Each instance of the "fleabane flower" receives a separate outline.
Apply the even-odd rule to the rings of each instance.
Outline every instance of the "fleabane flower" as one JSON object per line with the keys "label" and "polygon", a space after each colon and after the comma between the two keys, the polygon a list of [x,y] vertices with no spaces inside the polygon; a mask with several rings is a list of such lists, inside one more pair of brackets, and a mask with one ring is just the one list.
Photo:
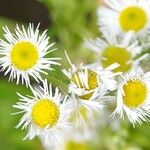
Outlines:
{"label": "fleabane flower", "polygon": [[84,128],[85,131],[77,129],[73,127],[74,128],[70,128],[72,129],[68,131],[70,132],[65,133],[67,134],[63,136],[62,142],[54,147],[52,147],[51,143],[44,144],[43,138],[41,136],[41,141],[43,142],[43,146],[44,146],[46,150],[51,150],[49,149],[56,150],[88,150],[88,143],[92,141],[92,139],[93,139],[97,138],[91,134],[91,130],[87,128],[86,127],[86,131]]}
{"label": "fleabane flower", "polygon": [[[105,97],[105,94],[109,91],[107,90],[111,91],[115,89],[116,85],[116,83],[113,77],[114,75],[109,69],[104,70],[98,69],[93,68],[93,65],[89,66],[83,66],[82,64],[78,67],[71,63],[71,62],[67,55],[67,57],[69,62],[71,66],[72,67],[68,70],[63,69],[64,74],[69,78],[70,82],[69,87],[68,85],[68,90],[71,95],[70,99],[74,102],[75,106],[80,107],[81,105],[87,108],[88,109],[102,109],[103,105],[101,100],[100,99]],[[109,86],[108,84],[109,83],[104,81],[109,80],[110,84],[114,85],[113,86]],[[106,75],[106,71],[108,73],[109,71],[109,75]]]}
{"label": "fleabane flower", "polygon": [[141,52],[142,51],[142,47],[138,45],[138,41],[133,41],[132,38],[133,35],[132,32],[128,32],[126,35],[122,36],[116,36],[107,32],[103,32],[103,38],[98,38],[95,40],[89,39],[91,40],[86,40],[84,44],[85,47],[90,49],[98,53],[99,55],[100,64],[105,68],[112,64],[116,63],[120,65],[115,70],[114,68],[114,72],[121,72],[125,73],[131,71],[139,62],[147,57],[147,54],[143,55],[139,56],[141,57],[136,58]]}
{"label": "fleabane flower", "polygon": [[127,74],[121,78],[119,83],[118,84],[117,101],[117,105],[116,109],[112,115],[113,116],[116,114],[118,114],[122,117],[120,118],[124,118],[124,113],[126,114],[130,122],[132,122],[134,126],[137,123],[141,124],[143,122],[149,122],[150,112],[150,72],[145,73],[139,68],[137,68],[131,72],[128,74]]}
{"label": "fleabane flower", "polygon": [[58,145],[55,150],[88,150],[88,143],[94,141],[92,140],[96,138],[92,133],[91,135],[91,130],[88,128],[87,127],[85,131],[73,128],[72,128],[67,135],[68,136],[64,136],[62,144]]}
{"label": "fleabane flower", "polygon": [[70,137],[70,136],[64,140],[63,144],[59,146],[58,147],[56,150],[73,150],[71,149],[76,150],[88,150],[88,144],[87,144],[90,140],[85,139],[88,137],[82,137],[87,135],[83,135],[83,132],[82,134],[80,133],[80,135],[74,135],[77,133],[75,132],[79,132],[79,131],[73,131],[70,133],[76,137]]}
{"label": "fleabane flower", "polygon": [[33,95],[34,96],[24,96],[18,93],[19,99],[20,101],[15,105],[13,105],[13,107],[21,110],[20,112],[14,114],[17,114],[24,113],[24,114],[20,120],[19,124],[15,127],[18,128],[22,125],[22,129],[28,129],[28,133],[25,138],[33,139],[36,136],[41,136],[45,139],[45,143],[49,142],[57,144],[60,142],[61,143],[60,139],[64,132],[66,132],[67,128],[69,128],[70,123],[69,125],[68,119],[70,115],[71,110],[69,107],[69,102],[66,102],[66,98],[62,99],[61,95],[57,87],[55,90],[53,95],[52,88],[52,86],[47,83],[46,79],[44,82],[43,80],[43,86],[38,87],[40,88],[34,88],[36,89],[31,88]]}
{"label": "fleabane flower", "polygon": [[150,7],[150,1],[146,0],[105,0],[105,2],[107,6],[100,7],[98,10],[98,24],[100,25],[100,29],[101,31],[103,30],[110,31],[110,33],[119,34],[125,33],[129,31],[133,31],[137,37],[140,37],[145,35],[150,28],[150,11],[149,13]]}
{"label": "fleabane flower", "polygon": [[39,32],[39,26],[37,26],[34,30],[33,24],[29,24],[27,31],[23,25],[21,28],[17,25],[15,30],[15,34],[11,33],[9,29],[6,27],[3,28],[5,33],[4,36],[6,40],[0,40],[0,54],[1,56],[0,61],[1,71],[4,71],[5,75],[10,74],[9,76],[9,80],[13,80],[16,79],[16,83],[22,82],[22,84],[26,84],[27,87],[30,83],[30,77],[33,77],[38,83],[41,79],[42,81],[41,73],[47,74],[46,70],[48,71],[53,69],[51,65],[59,65],[59,63],[55,61],[61,59],[59,58],[46,58],[46,55],[51,52],[55,50],[56,49],[50,49],[54,44],[55,43],[50,44],[49,42],[49,38],[46,33],[46,29],[41,35]]}

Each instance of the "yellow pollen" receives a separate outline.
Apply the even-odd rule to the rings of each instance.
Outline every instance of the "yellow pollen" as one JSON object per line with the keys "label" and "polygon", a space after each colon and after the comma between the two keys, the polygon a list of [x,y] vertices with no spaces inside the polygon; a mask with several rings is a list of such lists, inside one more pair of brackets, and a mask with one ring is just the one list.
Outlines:
{"label": "yellow pollen", "polygon": [[22,70],[26,70],[30,69],[37,63],[38,57],[38,51],[35,45],[29,42],[19,42],[17,43],[12,47],[10,56],[12,64],[18,69]]}
{"label": "yellow pollen", "polygon": [[145,100],[147,96],[147,88],[146,86],[142,81],[138,80],[129,80],[123,87],[124,92],[123,101],[125,105],[131,108],[134,108],[139,106],[144,103]]}
{"label": "yellow pollen", "polygon": [[60,112],[58,106],[51,100],[46,99],[42,99],[40,100],[33,106],[32,111],[32,119],[35,125],[36,125],[41,128],[45,128],[47,126],[53,127],[57,122],[59,118]]}
{"label": "yellow pollen", "polygon": [[122,72],[126,72],[130,70],[132,66],[131,60],[132,62],[132,56],[130,52],[123,48],[114,46],[109,46],[111,47],[107,47],[106,50],[105,48],[102,54],[102,58],[103,58],[102,62],[101,62],[103,67],[107,67],[112,64],[114,63],[118,63],[120,66],[114,70],[114,72],[118,72],[118,71]]}
{"label": "yellow pollen", "polygon": [[[90,91],[96,88],[97,88],[98,84],[97,74],[94,72],[90,70],[88,70],[88,85],[89,87],[88,88],[83,85],[82,86],[81,80],[83,79],[80,79],[78,72],[72,77],[72,81],[77,85],[79,85],[77,83],[77,79],[79,79],[78,80],[80,87],[81,88],[85,88],[85,90]],[[93,92],[88,92],[90,93],[80,96],[79,97],[79,98],[85,100],[89,100],[93,94]],[[78,78],[76,79],[75,76]],[[85,70],[82,71],[85,72]]]}
{"label": "yellow pollen", "polygon": [[138,31],[144,28],[147,22],[147,15],[145,11],[140,7],[136,6],[131,6],[129,7],[124,9],[121,13],[119,19],[120,24],[123,30],[127,31],[132,30],[134,31]]}
{"label": "yellow pollen", "polygon": [[68,141],[66,144],[66,148],[64,149],[69,150],[88,150],[88,145],[87,147],[86,143],[81,143],[73,141]]}

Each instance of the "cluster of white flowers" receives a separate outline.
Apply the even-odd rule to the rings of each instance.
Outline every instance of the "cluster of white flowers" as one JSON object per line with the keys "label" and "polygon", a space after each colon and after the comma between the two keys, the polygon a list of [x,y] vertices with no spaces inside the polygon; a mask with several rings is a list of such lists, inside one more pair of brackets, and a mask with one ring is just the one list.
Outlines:
{"label": "cluster of white flowers", "polygon": [[[98,122],[95,112],[99,114],[104,111],[110,101],[112,101],[117,105],[110,116],[115,117],[116,114],[119,114],[121,118],[127,117],[134,127],[136,123],[149,122],[150,116],[150,72],[145,72],[141,69],[140,62],[149,57],[149,53],[144,53],[145,47],[149,48],[149,44],[144,43],[142,39],[149,39],[150,27],[150,2],[147,0],[105,0],[106,5],[98,9],[98,22],[102,36],[93,40],[85,40],[84,45],[87,48],[91,49],[97,53],[98,59],[96,63],[85,65],[82,64],[78,67],[73,64],[66,53],[67,59],[71,67],[67,70],[62,68],[62,72],[69,78],[68,95],[61,95],[58,89],[53,90],[51,84],[48,84],[47,80],[42,78],[42,74],[48,74],[48,71],[53,70],[52,65],[61,65],[56,61],[61,58],[52,58],[46,57],[47,54],[52,52],[56,49],[50,49],[55,43],[49,44],[49,39],[45,30],[41,35],[39,32],[39,25],[35,30],[33,24],[29,24],[28,30],[23,25],[21,28],[17,25],[15,33],[11,33],[7,27],[4,27],[4,36],[6,40],[0,40],[0,64],[1,70],[5,75],[9,75],[9,80],[14,80],[15,78],[17,84],[21,83],[24,84],[31,89],[33,96],[24,96],[18,93],[19,101],[13,107],[21,110],[16,114],[24,113],[17,127],[28,128],[28,133],[25,138],[33,139],[35,136],[39,136],[47,143],[57,143],[61,142],[67,130],[71,130],[82,126],[86,131],[88,127],[85,125],[90,123],[89,127],[94,126],[93,123],[100,124],[100,119]],[[34,79],[39,85],[42,81],[42,85],[36,86],[36,88],[32,87],[31,79]]]}

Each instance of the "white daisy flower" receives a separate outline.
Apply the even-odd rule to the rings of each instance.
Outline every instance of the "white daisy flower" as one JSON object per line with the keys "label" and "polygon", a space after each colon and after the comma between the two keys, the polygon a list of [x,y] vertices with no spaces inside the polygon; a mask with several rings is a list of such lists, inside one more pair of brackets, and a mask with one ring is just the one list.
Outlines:
{"label": "white daisy flower", "polygon": [[45,143],[50,142],[57,144],[59,143],[63,132],[69,128],[68,118],[69,118],[71,110],[69,107],[70,103],[66,101],[66,97],[62,102],[61,98],[61,94],[59,92],[58,88],[55,89],[55,93],[53,95],[52,90],[52,88],[51,83],[49,86],[46,79],[43,83],[43,86],[41,86],[37,89],[31,89],[33,94],[33,96],[24,96],[18,93],[19,98],[20,102],[19,102],[15,105],[13,105],[13,107],[21,110],[20,112],[14,114],[17,114],[24,113],[24,114],[20,120],[19,124],[15,127],[18,128],[22,125],[22,129],[24,129],[28,128],[28,133],[25,138],[33,139],[36,136],[41,136],[45,139]]}
{"label": "white daisy flower", "polygon": [[9,80],[13,80],[16,79],[17,85],[21,79],[22,84],[25,83],[27,87],[30,83],[30,76],[34,78],[38,83],[40,79],[41,80],[42,80],[41,73],[47,74],[46,70],[53,70],[51,65],[58,65],[60,64],[55,61],[61,59],[59,58],[46,58],[45,56],[55,50],[56,49],[49,50],[54,44],[55,43],[49,44],[49,37],[47,37],[46,30],[40,35],[39,30],[39,26],[34,30],[33,24],[29,24],[29,26],[27,30],[26,31],[23,25],[20,29],[18,25],[16,27],[15,34],[11,33],[7,27],[3,28],[5,32],[4,36],[6,40],[7,41],[5,41],[1,39],[0,42],[0,53],[1,57],[0,59],[1,71],[5,71],[5,75],[10,74],[9,79]]}
{"label": "white daisy flower", "polygon": [[94,139],[92,138],[96,139],[95,135],[91,134],[91,132],[94,131],[88,128],[84,129],[84,131],[82,130],[80,130],[76,128],[70,128],[72,129],[68,131],[66,135],[64,135],[62,140],[61,144],[60,144],[53,146],[52,147],[51,143],[45,144],[43,139],[42,137],[40,138],[42,142],[45,149],[46,150],[74,150],[87,150],[88,146],[87,143],[91,142]]}
{"label": "white daisy flower", "polygon": [[143,72],[140,68],[136,68],[135,70],[124,76],[123,76],[118,84],[117,101],[117,107],[113,114],[111,115],[114,116],[115,114],[119,114],[122,118],[124,118],[124,114],[125,112],[128,118],[133,124],[134,126],[137,122],[140,124],[143,122],[147,122],[149,121],[150,113],[150,72],[144,73]]}
{"label": "white daisy flower", "polygon": [[[95,109],[90,110],[85,107],[84,105],[80,105],[80,107],[78,104],[78,107],[74,105],[74,112],[73,110],[70,116],[70,122],[73,122],[75,125],[75,127],[73,127],[73,131],[76,127],[77,130],[82,130],[82,134],[83,133],[88,131],[85,130],[89,129],[89,132],[88,133],[92,134],[93,136],[96,135],[96,130],[103,125],[107,125],[105,124],[104,123],[104,119],[106,123],[106,116],[108,116],[104,111],[104,110],[99,111]],[[110,121],[110,116],[109,119]],[[95,121],[96,120],[98,121]]]}
{"label": "white daisy flower", "polygon": [[[106,70],[102,70],[99,68],[97,68],[97,71],[90,66],[86,66],[80,65],[80,67],[78,68],[73,64],[71,62],[69,58],[66,53],[66,55],[68,60],[71,66],[71,67],[68,71],[64,69],[63,72],[69,79],[70,81],[70,83],[68,87],[68,90],[71,95],[70,99],[73,101],[74,106],[74,110],[78,110],[78,107],[80,110],[80,106],[83,106],[90,110],[94,109],[98,110],[103,108],[102,99],[104,100],[107,96],[105,96],[106,93],[111,90],[111,91],[115,89],[116,87],[116,82],[113,78],[115,74],[113,74],[109,68],[106,68]],[[108,84],[107,80],[110,82],[108,86]],[[107,75],[105,74],[109,73],[109,75]]]}
{"label": "white daisy flower", "polygon": [[133,69],[139,62],[147,57],[147,54],[144,55],[139,57],[140,58],[136,58],[138,54],[140,54],[142,50],[142,47],[137,44],[139,44],[138,41],[134,41],[133,43],[132,36],[132,32],[127,33],[125,36],[116,36],[107,32],[104,32],[104,38],[102,39],[98,38],[95,40],[89,39],[91,40],[86,40],[84,44],[85,47],[91,49],[99,54],[100,54],[100,62],[101,64],[104,68],[109,66],[110,65],[115,63],[119,64],[119,67],[118,67],[113,71],[118,72],[122,72],[124,73],[129,71]]}
{"label": "white daisy flower", "polygon": [[[72,131],[71,129],[67,136],[64,136],[62,144],[58,145],[54,150],[82,150],[80,149],[84,150],[88,150],[88,143],[94,141],[92,140],[97,138],[92,134],[90,133],[92,132],[91,129],[87,128],[86,129],[85,131],[84,131],[77,129],[72,128]],[[48,150],[48,146],[47,149]]]}
{"label": "white daisy flower", "polygon": [[100,25],[100,29],[101,31],[103,30],[110,31],[110,33],[118,34],[125,33],[129,31],[133,31],[138,37],[140,36],[144,36],[150,28],[150,1],[148,0],[105,0],[105,2],[107,6],[101,7],[98,10],[98,24]]}
{"label": "white daisy flower", "polygon": [[[55,150],[88,150],[88,143],[91,142],[88,138],[87,135],[88,133],[87,134],[83,133],[82,132],[78,133],[80,131],[75,131],[75,130],[71,132],[72,136],[70,136],[66,137],[66,138],[63,143],[64,144],[59,145]],[[90,132],[89,129],[87,132]]]}

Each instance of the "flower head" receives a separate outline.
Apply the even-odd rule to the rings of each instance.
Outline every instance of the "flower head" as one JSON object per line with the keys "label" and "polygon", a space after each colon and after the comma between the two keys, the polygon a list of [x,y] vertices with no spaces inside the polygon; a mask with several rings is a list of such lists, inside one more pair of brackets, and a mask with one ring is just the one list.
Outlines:
{"label": "flower head", "polygon": [[[90,129],[86,128],[86,130],[85,131],[76,129],[74,128],[72,128],[67,135],[68,136],[64,136],[62,144],[57,146],[56,149],[57,150],[88,150],[88,143],[92,141],[95,136],[92,134],[91,133]],[[50,148],[48,147],[47,147],[48,149]]]}
{"label": "flower head", "polygon": [[146,34],[147,30],[149,30],[150,26],[149,27],[150,21],[150,11],[149,13],[150,6],[150,2],[146,0],[127,0],[125,1],[121,0],[115,1],[117,0],[107,0],[105,1],[107,6],[99,8],[98,13],[99,20],[98,21],[101,30],[108,30],[112,33],[117,34],[125,33],[129,31],[131,31],[135,32],[137,36],[142,36]]}
{"label": "flower head", "polygon": [[49,53],[55,50],[54,49],[50,50],[49,50],[54,44],[55,43],[49,44],[49,36],[48,38],[45,30],[40,36],[39,30],[39,26],[34,30],[33,24],[29,24],[29,26],[27,30],[26,30],[23,25],[21,29],[17,24],[17,26],[15,32],[15,34],[11,33],[7,27],[3,28],[5,32],[4,36],[7,40],[5,41],[1,39],[0,42],[0,53],[2,57],[0,59],[0,64],[2,68],[1,70],[5,72],[5,75],[10,74],[9,79],[9,80],[13,80],[16,79],[17,85],[21,79],[22,84],[25,83],[27,87],[30,83],[30,76],[34,78],[38,83],[40,79],[41,80],[42,80],[41,73],[47,74],[46,70],[53,70],[51,65],[56,65],[60,64],[55,61],[61,59],[59,58],[46,58],[45,56]]}
{"label": "flower head", "polygon": [[150,113],[150,72],[148,72],[144,74],[142,70],[140,68],[136,68],[135,70],[124,76],[122,78],[119,83],[118,87],[117,98],[117,107],[113,114],[113,117],[116,113],[118,114],[122,117],[124,118],[124,112],[125,112],[128,118],[133,124],[133,125],[137,122],[141,124],[144,121],[148,122],[149,121]]}
{"label": "flower head", "polygon": [[120,66],[113,70],[116,72],[121,72],[125,73],[128,72],[133,69],[135,65],[136,65],[148,55],[146,53],[145,55],[138,57],[140,58],[136,59],[136,56],[141,53],[142,49],[142,47],[138,45],[138,41],[133,41],[132,39],[132,35],[134,35],[130,32],[128,33],[124,36],[119,36],[111,35],[107,32],[104,32],[104,38],[101,38],[103,39],[98,38],[95,40],[86,40],[84,44],[86,48],[92,49],[93,50],[100,54],[100,62],[101,64],[104,68],[115,63],[120,64],[118,65]]}
{"label": "flower head", "polygon": [[59,142],[60,135],[63,130],[69,125],[67,121],[69,114],[71,110],[68,106],[69,106],[69,103],[65,99],[62,101],[58,88],[56,88],[55,92],[53,95],[51,84],[49,86],[46,80],[43,82],[43,86],[39,86],[41,87],[37,89],[32,88],[33,96],[22,96],[22,95],[18,93],[20,102],[12,106],[14,107],[21,110],[21,113],[25,113],[24,114],[19,123],[17,126],[17,128],[21,126],[22,124],[22,129],[27,128],[28,128],[28,133],[26,137],[25,138],[33,139],[36,136],[40,136],[44,137],[45,141],[53,140],[54,141]]}
{"label": "flower head", "polygon": [[115,73],[112,73],[111,69],[113,69],[117,66],[115,65],[109,68],[104,69],[99,67],[100,66],[96,67],[95,65],[91,65],[83,66],[82,63],[79,67],[75,67],[75,65],[71,63],[71,62],[67,55],[68,60],[70,63],[71,67],[68,71],[64,69],[63,71],[65,75],[69,78],[70,82],[69,87],[68,85],[68,90],[71,96],[70,97],[70,101],[72,101],[74,110],[76,115],[81,117],[81,122],[84,122],[84,113],[82,113],[79,111],[82,110],[80,109],[84,110],[84,108],[82,109],[82,105],[84,107],[89,111],[97,110],[101,110],[103,108],[103,104],[107,97],[106,95],[108,91],[113,91],[116,87],[116,82],[114,79]]}

